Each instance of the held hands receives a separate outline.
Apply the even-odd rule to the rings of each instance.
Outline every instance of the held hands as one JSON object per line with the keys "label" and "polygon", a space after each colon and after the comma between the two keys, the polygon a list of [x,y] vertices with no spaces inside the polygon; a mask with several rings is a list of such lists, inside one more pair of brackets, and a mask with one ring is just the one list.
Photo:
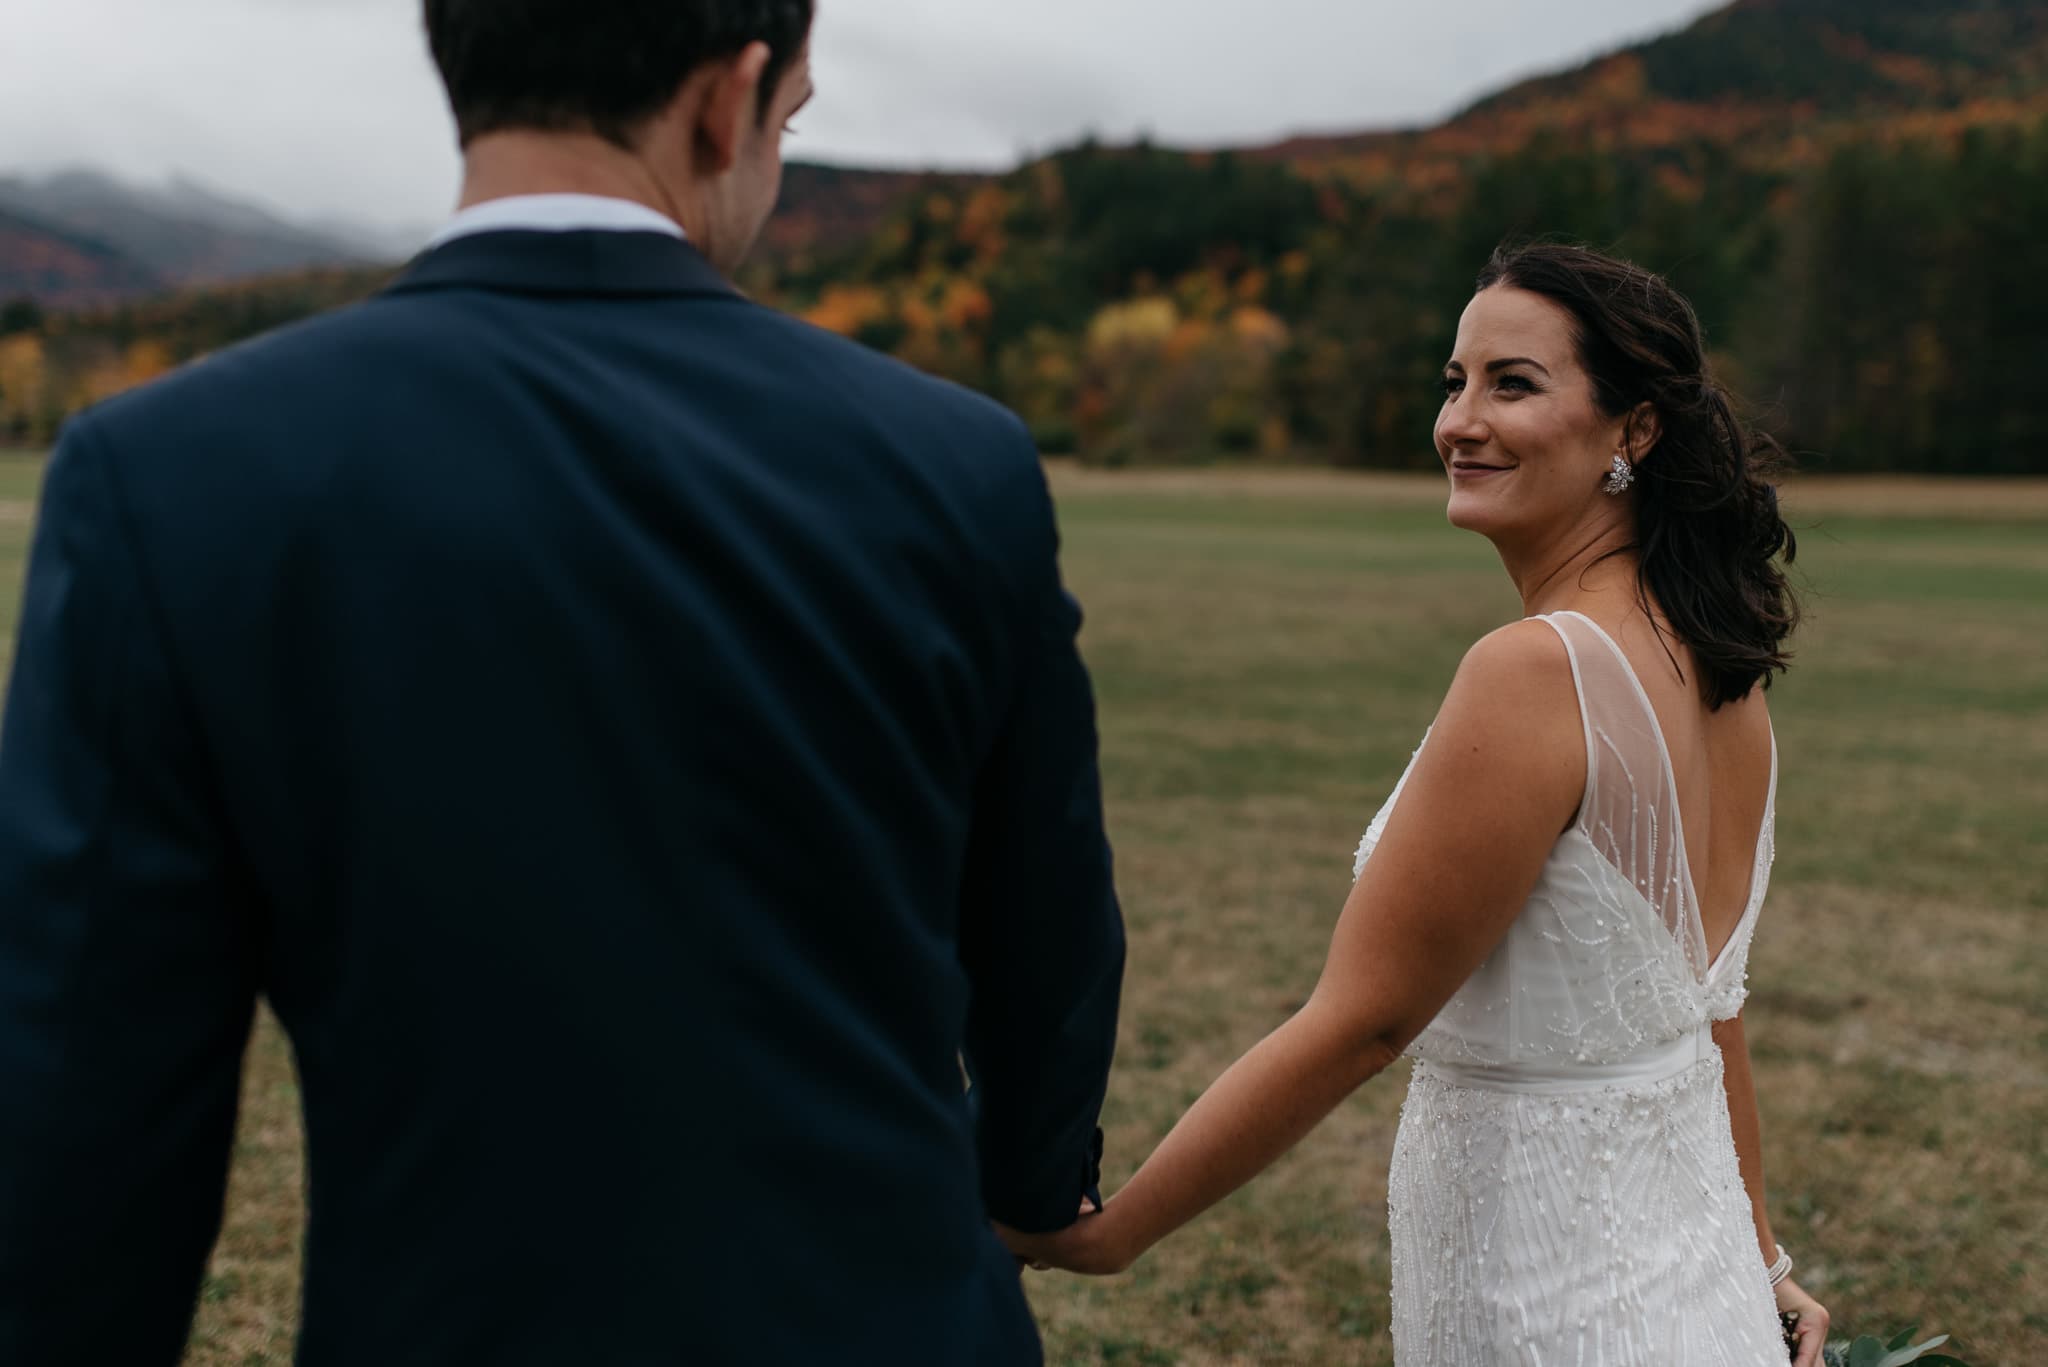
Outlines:
{"label": "held hands", "polygon": [[1042,1234],[1027,1234],[995,1222],[996,1233],[1022,1265],[1042,1270],[1055,1268],[1084,1275],[1107,1276],[1125,1272],[1142,1250],[1127,1248],[1123,1221],[1110,1214],[1107,1205],[1095,1207],[1084,1201],[1079,1219],[1066,1229]]}
{"label": "held hands", "polygon": [[1776,1304],[1781,1315],[1797,1316],[1796,1323],[1790,1331],[1797,1343],[1792,1367],[1821,1367],[1822,1355],[1830,1323],[1829,1312],[1793,1281],[1786,1277],[1775,1286]]}

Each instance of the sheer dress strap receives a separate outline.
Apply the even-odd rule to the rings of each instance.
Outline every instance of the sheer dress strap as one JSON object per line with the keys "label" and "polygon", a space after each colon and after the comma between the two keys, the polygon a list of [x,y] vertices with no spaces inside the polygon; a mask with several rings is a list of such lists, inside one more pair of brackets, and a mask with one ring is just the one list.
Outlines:
{"label": "sheer dress strap", "polygon": [[1539,617],[1560,634],[1571,657],[1587,746],[1585,794],[1576,826],[1604,860],[1634,886],[1682,951],[1694,981],[1705,983],[1709,962],[1685,847],[1675,775],[1657,715],[1630,662],[1610,635],[1584,614],[1566,611]]}

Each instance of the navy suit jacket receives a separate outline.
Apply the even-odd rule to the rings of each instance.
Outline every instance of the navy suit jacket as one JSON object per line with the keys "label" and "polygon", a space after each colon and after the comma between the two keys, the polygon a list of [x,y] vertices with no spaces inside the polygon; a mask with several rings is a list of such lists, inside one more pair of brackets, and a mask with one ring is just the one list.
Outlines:
{"label": "navy suit jacket", "polygon": [[1102,823],[1092,704],[1042,470],[1022,425],[995,405],[739,297],[691,247],[662,234],[494,232],[433,250],[378,299],[210,358],[73,422],[48,468],[0,749],[0,1364],[174,1364],[220,1218],[242,1056],[259,996],[289,1033],[304,1097],[310,1205],[299,1360],[304,1364],[1014,1364],[1041,1358],[1016,1271],[986,1221],[1043,1230],[1070,1224],[1085,1187],[1112,1048],[1124,946]]}

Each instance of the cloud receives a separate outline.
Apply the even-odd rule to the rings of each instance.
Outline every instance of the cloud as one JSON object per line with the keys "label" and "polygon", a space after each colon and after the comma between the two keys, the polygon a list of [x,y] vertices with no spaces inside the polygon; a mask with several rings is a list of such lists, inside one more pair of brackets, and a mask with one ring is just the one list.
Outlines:
{"label": "cloud", "polygon": [[181,172],[289,212],[389,218],[437,217],[452,202],[457,165],[452,130],[418,30],[416,0],[299,0],[294,4],[241,0],[10,0],[9,36],[0,67],[0,165],[41,169],[82,162],[153,182]]}
{"label": "cloud", "polygon": [[1022,154],[1122,119],[1129,85],[1111,62],[1060,43],[1057,29],[1020,24],[1014,9],[1008,26],[972,23],[965,6],[949,9],[915,0],[893,0],[856,11],[849,5],[823,10],[814,42],[813,69],[820,93],[812,109],[801,117],[792,156],[820,154],[839,159],[993,167],[1013,163]]}

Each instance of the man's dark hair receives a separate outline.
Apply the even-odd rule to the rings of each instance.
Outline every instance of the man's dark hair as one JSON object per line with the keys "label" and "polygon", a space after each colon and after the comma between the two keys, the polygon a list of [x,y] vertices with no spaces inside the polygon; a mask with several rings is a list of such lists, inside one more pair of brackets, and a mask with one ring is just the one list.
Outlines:
{"label": "man's dark hair", "polygon": [[814,0],[424,0],[426,32],[465,146],[483,134],[514,129],[592,133],[622,147],[629,146],[641,127],[671,101],[692,74],[708,63],[732,57],[755,41],[766,42],[773,54],[763,79],[762,112],[810,33]]}

